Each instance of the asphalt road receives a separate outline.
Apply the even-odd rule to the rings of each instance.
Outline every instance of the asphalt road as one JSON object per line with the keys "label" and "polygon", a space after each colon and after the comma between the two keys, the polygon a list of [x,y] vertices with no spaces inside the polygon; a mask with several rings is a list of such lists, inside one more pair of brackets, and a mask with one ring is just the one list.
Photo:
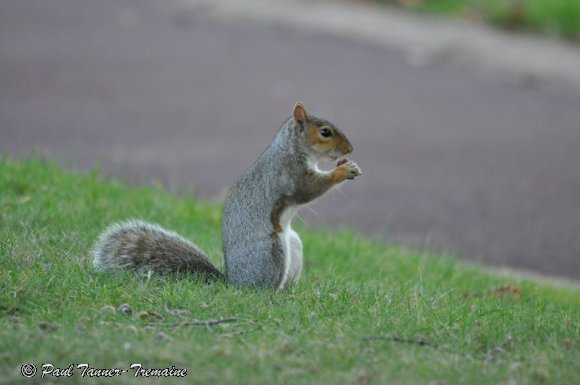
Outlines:
{"label": "asphalt road", "polygon": [[304,102],[311,113],[334,121],[349,137],[355,148],[351,158],[361,166],[363,175],[301,213],[308,223],[353,227],[372,235],[422,248],[445,249],[466,259],[580,279],[580,90],[574,87],[542,89],[503,82],[476,72],[436,66],[411,67],[400,52],[335,36],[213,13],[211,7],[188,10],[172,2],[136,0],[80,0],[26,1],[0,1],[0,153],[19,157],[39,152],[72,168],[86,169],[100,164],[106,174],[138,183],[157,181],[175,190],[191,188],[204,197],[217,198],[262,153],[297,100]]}

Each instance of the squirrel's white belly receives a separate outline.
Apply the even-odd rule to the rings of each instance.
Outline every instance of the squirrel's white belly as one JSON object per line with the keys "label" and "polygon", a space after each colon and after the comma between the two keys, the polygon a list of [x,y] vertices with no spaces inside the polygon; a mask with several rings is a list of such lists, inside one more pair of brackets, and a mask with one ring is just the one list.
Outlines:
{"label": "squirrel's white belly", "polygon": [[303,256],[302,251],[302,244],[298,235],[291,227],[291,223],[292,219],[296,214],[300,207],[297,205],[295,206],[291,206],[285,209],[280,218],[280,224],[282,231],[279,235],[281,241],[284,249],[285,263],[283,277],[279,286],[280,289],[284,288],[289,282],[298,280],[300,276],[302,268],[302,260]]}

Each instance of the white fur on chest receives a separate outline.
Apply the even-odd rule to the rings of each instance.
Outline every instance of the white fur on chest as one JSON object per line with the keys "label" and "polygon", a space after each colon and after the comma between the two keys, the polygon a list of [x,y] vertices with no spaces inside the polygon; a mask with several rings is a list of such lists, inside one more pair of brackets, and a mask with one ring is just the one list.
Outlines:
{"label": "white fur on chest", "polygon": [[290,229],[291,229],[291,224],[292,220],[297,213],[300,208],[300,205],[292,205],[285,208],[280,217],[279,223],[283,233]]}
{"label": "white fur on chest", "polygon": [[279,286],[280,289],[284,288],[290,280],[296,281],[300,276],[302,265],[302,245],[297,233],[292,230],[291,225],[291,221],[296,214],[300,207],[299,205],[294,205],[286,208],[280,217],[280,226],[282,230],[279,237],[284,249],[285,263],[283,276]]}

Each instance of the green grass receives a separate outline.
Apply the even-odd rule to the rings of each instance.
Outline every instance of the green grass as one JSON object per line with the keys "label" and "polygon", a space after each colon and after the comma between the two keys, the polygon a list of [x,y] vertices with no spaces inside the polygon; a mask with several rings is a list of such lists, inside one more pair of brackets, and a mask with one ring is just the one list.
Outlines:
{"label": "green grass", "polygon": [[[149,368],[175,367],[188,369],[186,380],[149,378],[145,383],[250,384],[579,384],[580,380],[580,293],[577,288],[560,288],[538,283],[498,277],[475,267],[466,267],[452,259],[406,250],[366,239],[349,231],[331,232],[300,227],[306,258],[305,273],[299,285],[285,292],[232,288],[218,282],[208,284],[187,278],[98,273],[92,270],[89,249],[100,231],[112,221],[134,217],[156,222],[196,240],[221,267],[220,206],[199,201],[188,194],[178,199],[156,187],[133,188],[119,182],[106,181],[95,172],[83,175],[63,171],[56,165],[38,160],[18,162],[0,160],[0,384],[62,383],[142,383],[129,372],[115,378],[82,378],[77,368],[70,379],[41,378],[38,373],[32,382],[19,374],[22,363],[51,364],[64,369],[71,364],[88,363],[91,367],[128,369],[135,362]],[[207,327],[170,325],[181,321],[237,318],[235,323]],[[131,315],[115,310],[126,303],[133,309]]]}
{"label": "green grass", "polygon": [[399,6],[419,12],[447,14],[473,20],[480,20],[511,30],[520,30],[536,32],[558,36],[578,42],[580,38],[580,1],[576,0],[374,0],[380,3]]}

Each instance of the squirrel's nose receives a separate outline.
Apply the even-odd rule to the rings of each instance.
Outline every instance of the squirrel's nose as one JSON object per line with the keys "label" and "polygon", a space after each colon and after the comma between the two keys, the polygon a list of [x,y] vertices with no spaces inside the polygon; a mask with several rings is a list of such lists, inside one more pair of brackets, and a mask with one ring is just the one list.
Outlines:
{"label": "squirrel's nose", "polygon": [[346,151],[346,153],[352,153],[353,149],[352,145],[348,145],[350,146],[347,146]]}

